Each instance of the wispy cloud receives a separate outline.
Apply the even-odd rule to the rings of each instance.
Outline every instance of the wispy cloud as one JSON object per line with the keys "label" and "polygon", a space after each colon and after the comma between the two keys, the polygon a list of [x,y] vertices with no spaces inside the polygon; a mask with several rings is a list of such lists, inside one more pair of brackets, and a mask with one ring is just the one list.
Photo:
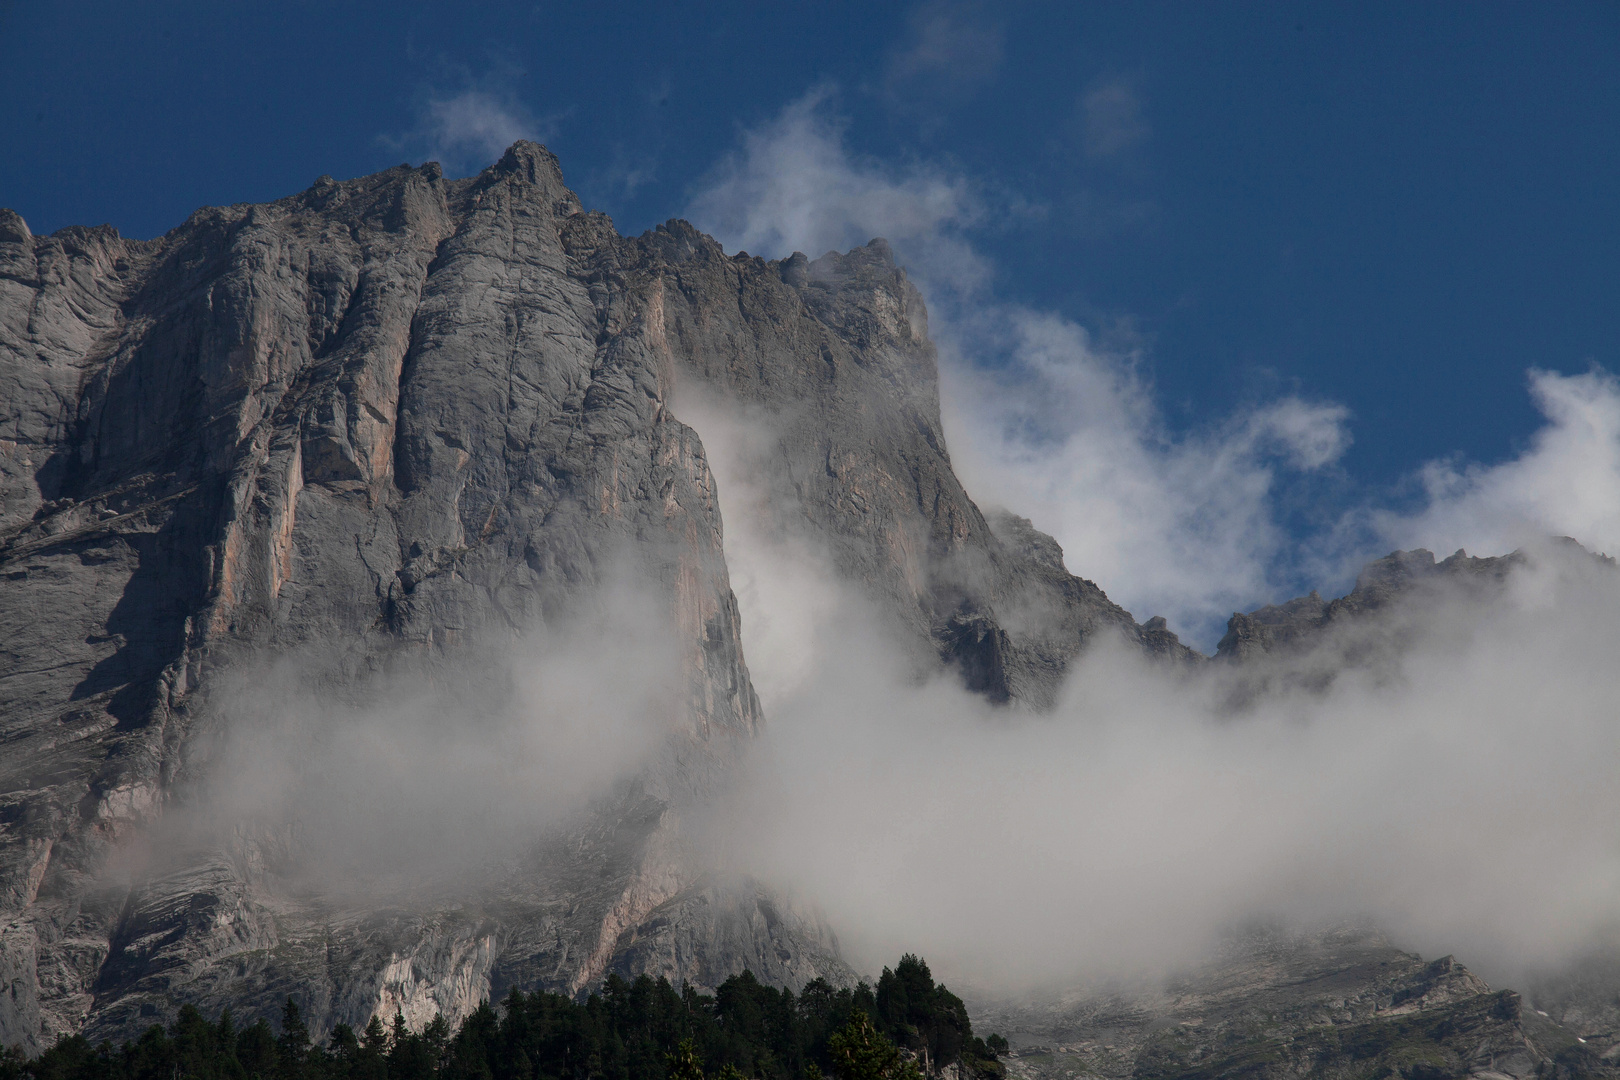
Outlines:
{"label": "wispy cloud", "polygon": [[[716,170],[689,210],[694,221],[729,245],[769,256],[847,248],[879,235],[888,238],[930,301],[930,330],[941,350],[943,407],[955,465],[974,498],[1027,515],[1061,542],[1072,571],[1095,580],[1139,617],[1159,613],[1204,648],[1214,645],[1230,612],[1345,579],[1361,561],[1402,545],[1501,553],[1534,536],[1564,533],[1605,551],[1620,551],[1620,388],[1605,372],[1573,377],[1536,372],[1530,386],[1549,423],[1522,456],[1494,467],[1458,462],[1432,462],[1417,471],[1426,496],[1418,510],[1397,513],[1378,494],[1346,511],[1335,527],[1301,541],[1280,525],[1276,491],[1284,476],[1332,475],[1352,440],[1349,411],[1341,405],[1294,394],[1254,403],[1188,432],[1171,429],[1136,352],[1102,346],[1085,327],[1063,315],[998,298],[991,287],[994,266],[973,243],[973,230],[991,215],[983,187],[944,166],[914,161],[901,166],[850,153],[828,89],[818,89],[787,106],[775,120],[745,134],[741,147]],[[1097,87],[1099,114],[1128,114],[1113,83]]]}
{"label": "wispy cloud", "polygon": [[926,162],[899,167],[850,154],[825,89],[790,103],[775,120],[745,135],[741,149],[725,161],[690,207],[691,218],[728,245],[771,256],[846,248],[880,235],[889,240],[929,297],[932,335],[941,348],[944,406],[955,466],[976,499],[1030,516],[1063,543],[1071,569],[1096,581],[1139,615],[1163,614],[1200,640],[1212,643],[1229,612],[1270,594],[1285,534],[1273,521],[1270,500],[1278,470],[1310,471],[1331,467],[1349,443],[1346,409],[1292,398],[1260,404],[1188,436],[1171,434],[1135,355],[1105,350],[1074,320],[997,298],[990,288],[993,266],[972,243],[972,229],[988,215],[984,190],[967,178]]}
{"label": "wispy cloud", "polygon": [[741,150],[724,158],[688,207],[687,217],[732,249],[780,257],[799,250],[815,258],[829,250],[844,250],[881,236],[921,257],[957,286],[970,287],[982,280],[988,266],[962,238],[962,231],[982,215],[981,202],[973,186],[962,178],[928,166],[892,167],[876,161],[855,159],[845,147],[843,124],[830,111],[837,90],[823,85],[788,105],[775,120],[744,135]]}
{"label": "wispy cloud", "polygon": [[1079,113],[1086,155],[1093,159],[1113,158],[1145,142],[1151,133],[1145,117],[1143,104],[1138,89],[1130,82],[1121,78],[1113,78],[1094,85],[1083,94],[1079,102]]}
{"label": "wispy cloud", "polygon": [[565,627],[529,626],[522,635],[482,632],[449,654],[450,664],[428,659],[385,676],[335,675],[330,656],[314,652],[239,667],[226,674],[217,690],[221,719],[197,750],[211,759],[207,776],[189,810],[178,809],[165,820],[166,843],[188,844],[201,836],[228,843],[296,837],[278,871],[332,894],[376,898],[484,882],[649,762],[679,723],[667,703],[679,672],[672,629],[663,622],[658,602],[627,576],[604,589],[600,614],[570,620]]}
{"label": "wispy cloud", "polygon": [[1250,607],[1276,590],[1289,539],[1275,519],[1273,496],[1280,471],[1310,472],[1331,467],[1351,443],[1345,407],[1290,396],[1252,406],[1189,433],[1171,433],[1134,356],[1098,349],[1084,327],[1061,316],[1014,304],[991,304],[952,313],[944,328],[944,407],[956,469],[975,498],[1028,516],[1060,541],[1070,570],[1097,581],[1141,619],[1157,613],[1206,649],[1214,643],[1232,609]]}
{"label": "wispy cloud", "polygon": [[[498,159],[511,144],[523,139],[544,143],[555,137],[562,114],[536,116],[511,92],[477,85],[452,93],[433,92],[427,95],[420,106],[417,125],[403,136],[380,138],[383,143],[408,154],[418,160],[438,160],[453,176],[475,172]],[[507,80],[491,79],[486,82],[497,83]]]}
{"label": "wispy cloud", "polygon": [[1427,498],[1416,514],[1373,513],[1368,524],[1387,544],[1422,545],[1444,551],[1465,546],[1478,553],[1504,551],[1549,535],[1568,535],[1610,555],[1620,555],[1620,379],[1601,369],[1573,376],[1537,370],[1528,373],[1529,392],[1546,421],[1522,454],[1491,467],[1452,459],[1427,463],[1417,473]]}
{"label": "wispy cloud", "polygon": [[885,87],[892,94],[905,94],[922,83],[936,92],[943,85],[959,91],[967,91],[993,77],[1002,64],[1004,53],[1004,29],[983,5],[951,0],[937,0],[919,5],[912,10],[905,40],[890,56],[885,73]]}

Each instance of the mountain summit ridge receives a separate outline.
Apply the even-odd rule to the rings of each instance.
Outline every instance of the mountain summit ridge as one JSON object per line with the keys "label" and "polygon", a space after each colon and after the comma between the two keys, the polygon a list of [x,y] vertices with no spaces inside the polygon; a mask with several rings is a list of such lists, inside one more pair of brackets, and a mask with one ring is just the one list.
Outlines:
{"label": "mountain summit ridge", "polygon": [[[0,210],[0,833],[0,1043],[38,1050],[65,1033],[128,1037],[186,1004],[268,1017],[293,993],[314,1031],[397,1011],[418,1026],[439,1012],[455,1021],[511,987],[585,991],[609,974],[647,973],[710,988],[744,969],[775,985],[853,981],[832,928],[765,882],[710,871],[694,825],[766,718],[748,666],[722,526],[713,450],[682,410],[696,401],[769,432],[746,452],[765,532],[807,538],[870,603],[895,647],[922,674],[945,669],[986,700],[1037,711],[1051,707],[1075,659],[1097,641],[1122,643],[1177,671],[1206,664],[1157,618],[1140,625],[1094,583],[1068,572],[1058,543],[1015,514],[981,512],[953,473],[940,419],[937,364],[923,301],[883,240],[815,259],[735,256],[682,220],[627,238],[570,192],[550,150],[522,141],[477,176],[448,181],[435,163],[313,186],[276,202],[202,208],[161,238],[129,241],[107,226],[34,236],[18,214]],[[231,739],[325,694],[336,717],[391,731],[519,721],[532,642],[590,635],[609,643],[641,632],[668,645],[668,669],[583,658],[559,682],[638,703],[657,726],[650,750],[471,881],[357,899],[295,872],[325,802],[232,817],[210,802],[231,767]],[[1234,618],[1229,635],[1262,660],[1281,636],[1303,641],[1321,629],[1320,597],[1298,627],[1269,609]]]}
{"label": "mountain summit ridge", "polygon": [[[1094,586],[999,536],[955,480],[940,427],[935,363],[922,302],[883,241],[813,260],[732,256],[683,221],[623,239],[604,214],[583,210],[548,149],[522,141],[476,177],[447,181],[435,163],[314,185],[277,202],[202,208],[161,238],[134,242],[105,226],[36,237],[11,213],[0,242],[0,637],[0,706],[7,742],[3,798],[0,1041],[38,1048],[63,1032],[130,1033],[183,1000],[260,1012],[295,986],[316,1029],[392,1007],[457,1016],[507,985],[582,988],[611,970],[647,970],[711,987],[743,966],[790,986],[819,973],[845,978],[831,934],[756,883],[714,883],[686,852],[681,812],[715,790],[762,717],[743,654],[707,451],[670,405],[677,384],[773,418],[779,438],[763,472],[774,504],[822,538],[838,572],[869,590],[919,664],[946,664],[992,700],[1049,704],[1069,660],[1099,632],[1141,642],[1143,630]],[[619,578],[631,578],[680,654],[663,750],[561,847],[458,913],[353,909],[305,896],[275,875],[272,838],[248,829],[120,884],[107,869],[119,852],[201,797],[214,747],[232,728],[224,675],[297,656],[310,683],[345,687],[356,700],[404,671],[452,673],[488,641],[602,615]],[[996,609],[1038,595],[1057,617],[1044,627],[1006,629]]]}

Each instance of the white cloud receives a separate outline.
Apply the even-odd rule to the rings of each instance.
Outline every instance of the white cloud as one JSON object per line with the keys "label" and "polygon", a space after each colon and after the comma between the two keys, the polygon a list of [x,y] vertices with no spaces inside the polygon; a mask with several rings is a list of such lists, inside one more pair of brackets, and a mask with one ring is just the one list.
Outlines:
{"label": "white cloud", "polygon": [[[1157,613],[1208,649],[1231,612],[1271,593],[1288,538],[1274,520],[1271,498],[1279,469],[1318,470],[1334,463],[1349,444],[1345,408],[1288,397],[1237,414],[1201,431],[1178,436],[1168,432],[1147,385],[1129,359],[1095,350],[1083,328],[1059,316],[1010,305],[986,305],[971,324],[948,325],[943,402],[956,470],[975,499],[1022,513],[1060,540],[1070,570],[1094,580],[1141,619]],[[1004,358],[994,367],[973,362],[973,355]]]}
{"label": "white cloud", "polygon": [[987,80],[995,74],[1003,60],[1004,34],[1000,25],[989,17],[981,5],[936,0],[914,7],[909,19],[909,30],[905,43],[890,56],[884,81],[891,94],[899,94],[906,84],[924,81],[936,87],[942,83],[964,89]]}
{"label": "white cloud", "polygon": [[1547,421],[1523,454],[1493,467],[1450,461],[1430,462],[1419,471],[1428,504],[1412,517],[1383,513],[1373,515],[1372,526],[1389,543],[1448,551],[1460,546],[1482,553],[1502,552],[1550,534],[1572,536],[1588,546],[1612,554],[1620,554],[1620,380],[1608,372],[1597,370],[1573,377],[1539,370],[1529,372],[1530,393]]}
{"label": "white cloud", "polygon": [[1144,117],[1141,99],[1134,86],[1122,79],[1112,79],[1093,86],[1079,99],[1085,149],[1088,156],[1096,159],[1111,158],[1145,141],[1151,132]]}
{"label": "white cloud", "polygon": [[932,266],[953,286],[965,288],[977,286],[987,273],[985,263],[962,239],[961,230],[979,218],[982,209],[971,184],[931,167],[890,168],[877,162],[854,160],[844,145],[842,124],[828,114],[834,90],[821,86],[788,105],[773,122],[744,134],[741,150],[723,159],[687,209],[688,218],[732,249],[778,258],[799,250],[813,258],[832,250],[844,251],[881,236]]}
{"label": "white cloud", "polygon": [[[1372,919],[1401,944],[1430,956],[1453,953],[1494,980],[1513,980],[1576,954],[1613,929],[1620,862],[1611,838],[1620,792],[1609,776],[1620,747],[1613,711],[1620,675],[1606,657],[1620,634],[1620,573],[1553,555],[1485,613],[1462,596],[1411,614],[1421,631],[1392,679],[1344,675],[1327,694],[1267,698],[1245,718],[1222,715],[1218,680],[1179,682],[1125,650],[1089,653],[1054,713],[1040,717],[999,714],[946,679],[918,687],[857,600],[824,583],[839,600],[805,650],[819,659],[799,689],[773,701],[756,790],[731,816],[754,868],[821,904],[858,962],[872,968],[902,950],[920,951],[949,976],[1008,989],[1055,981],[1154,976],[1195,958],[1224,931],[1255,917],[1306,922]],[[744,606],[745,648],[755,612]],[[773,557],[769,548],[750,556],[761,567]]]}
{"label": "white cloud", "polygon": [[512,95],[471,87],[453,95],[432,94],[422,103],[417,127],[402,138],[382,138],[383,142],[422,160],[438,160],[452,176],[473,173],[495,162],[515,141],[524,140],[545,143],[555,135],[558,116],[536,117]]}

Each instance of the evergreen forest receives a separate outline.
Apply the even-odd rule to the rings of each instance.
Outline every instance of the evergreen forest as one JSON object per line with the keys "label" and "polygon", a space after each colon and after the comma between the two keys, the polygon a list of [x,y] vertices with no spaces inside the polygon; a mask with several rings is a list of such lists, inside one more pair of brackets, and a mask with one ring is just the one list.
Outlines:
{"label": "evergreen forest", "polygon": [[611,975],[599,992],[579,1001],[557,993],[511,991],[497,1008],[485,1002],[455,1030],[440,1016],[416,1033],[397,1012],[390,1026],[374,1015],[363,1032],[339,1023],[324,1043],[315,1043],[294,998],[287,998],[277,1029],[264,1018],[240,1025],[228,1010],[211,1022],[195,1006],[184,1006],[170,1026],[154,1025],[139,1038],[117,1047],[73,1034],[33,1059],[13,1048],[0,1051],[0,1080],[750,1080],[920,1080],[952,1071],[962,1080],[998,1080],[1005,1073],[995,1056],[1008,1045],[998,1036],[974,1037],[964,1004],[943,985],[935,984],[926,962],[909,953],[872,985],[837,988],[818,978],[796,994],[761,984],[749,971],[730,977],[711,995],[643,975],[630,982]]}

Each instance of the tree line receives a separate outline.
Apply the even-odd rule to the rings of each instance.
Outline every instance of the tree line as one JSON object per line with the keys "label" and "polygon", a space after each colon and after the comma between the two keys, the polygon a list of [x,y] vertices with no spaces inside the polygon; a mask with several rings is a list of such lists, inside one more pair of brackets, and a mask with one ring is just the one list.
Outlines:
{"label": "tree line", "polygon": [[1008,1045],[1000,1036],[975,1037],[963,1003],[942,984],[935,984],[925,962],[910,953],[872,985],[838,988],[818,977],[798,993],[763,985],[749,971],[730,977],[711,995],[643,975],[629,982],[616,975],[582,1001],[547,991],[511,991],[497,1009],[485,1001],[454,1032],[441,1015],[415,1033],[397,1011],[390,1026],[374,1015],[363,1032],[339,1023],[324,1044],[316,1043],[294,999],[287,998],[277,1031],[264,1018],[239,1026],[228,1009],[212,1022],[188,1004],[166,1029],[159,1024],[118,1047],[72,1034],[33,1059],[14,1048],[0,1051],[0,1080],[751,1080],[924,1080],[957,1065],[962,1080],[1000,1080],[1005,1071],[995,1057]]}

